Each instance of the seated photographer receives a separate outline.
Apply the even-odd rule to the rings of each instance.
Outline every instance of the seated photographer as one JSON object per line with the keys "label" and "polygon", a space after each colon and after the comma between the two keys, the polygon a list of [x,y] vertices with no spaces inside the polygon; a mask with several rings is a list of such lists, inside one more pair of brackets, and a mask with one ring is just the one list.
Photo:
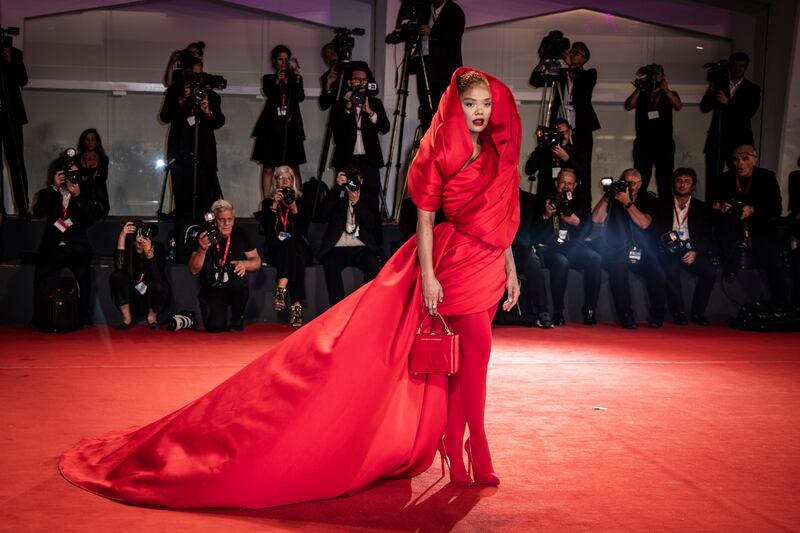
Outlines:
{"label": "seated photographer", "polygon": [[379,134],[386,134],[390,129],[390,123],[381,100],[377,97],[378,91],[373,74],[364,62],[357,61],[349,64],[346,71],[349,88],[340,101],[336,102],[331,121],[331,126],[335,147],[332,159],[332,164],[338,173],[350,165],[355,165],[361,170],[364,180],[364,192],[368,193],[369,199],[377,209],[379,195],[381,194],[380,169],[385,163],[382,152]]}
{"label": "seated photographer", "polygon": [[689,323],[685,311],[681,281],[681,270],[686,269],[698,277],[692,300],[690,316],[692,322],[699,325],[709,325],[705,313],[716,279],[716,271],[711,261],[709,250],[713,240],[713,222],[711,209],[704,202],[692,196],[697,183],[697,175],[692,168],[677,168],[673,176],[673,201],[662,202],[653,220],[651,233],[659,239],[660,251],[659,257],[665,274],[667,303],[675,325],[685,325]]}
{"label": "seated photographer", "polygon": [[650,308],[649,327],[662,327],[665,314],[665,278],[650,236],[647,231],[652,222],[652,216],[657,208],[657,200],[647,192],[640,192],[642,181],[638,170],[630,168],[623,171],[619,180],[602,179],[604,195],[595,206],[592,213],[592,219],[595,224],[605,224],[602,254],[604,267],[608,273],[610,286],[620,324],[625,329],[637,329],[632,307],[629,279],[630,269],[646,279]]}
{"label": "seated photographer", "polygon": [[[552,126],[553,132],[549,135],[541,129],[537,129],[537,146],[528,159],[525,166],[525,173],[530,176],[535,174],[538,182],[537,195],[542,198],[548,198],[556,194],[556,180],[562,168],[572,169],[577,180],[577,185],[588,191],[588,184],[586,180],[588,175],[587,166],[572,144],[572,129],[566,119],[555,119]],[[588,203],[592,202],[587,193],[586,198]]]}
{"label": "seated photographer", "polygon": [[374,279],[380,268],[380,257],[381,251],[377,243],[376,234],[381,223],[375,201],[367,190],[361,187],[364,180],[359,168],[350,168],[345,172],[339,172],[334,186],[325,199],[322,211],[329,221],[319,251],[319,256],[324,268],[330,304],[332,306],[345,298],[343,281],[341,275],[344,268],[350,266],[358,267],[363,273],[365,282]]}
{"label": "seated photographer", "polygon": [[543,247],[539,253],[550,272],[550,283],[553,302],[553,323],[557,326],[565,326],[564,311],[564,300],[570,268],[584,271],[584,304],[583,308],[584,324],[593,326],[597,322],[596,311],[601,281],[601,255],[586,246],[582,239],[592,228],[591,218],[588,206],[581,199],[584,195],[577,184],[577,179],[574,171],[570,169],[562,169],[559,173],[556,184],[557,191],[553,196],[539,200],[538,223]]}
{"label": "seated photographer", "polygon": [[286,297],[287,289],[291,300],[290,324],[295,327],[302,326],[302,303],[305,298],[305,266],[312,262],[312,254],[307,240],[308,214],[301,212],[298,201],[301,194],[297,187],[297,181],[290,166],[281,166],[275,169],[273,191],[262,203],[262,213],[260,224],[265,236],[265,255],[267,263],[276,269],[276,287],[274,295],[273,307],[275,311],[282,311],[286,306]]}
{"label": "seated photographer", "polygon": [[61,158],[56,165],[51,185],[39,191],[33,209],[34,216],[46,218],[34,275],[34,311],[33,324],[39,324],[38,295],[45,279],[54,275],[64,267],[68,268],[74,276],[79,288],[78,308],[80,324],[90,325],[91,269],[90,265],[93,252],[85,230],[95,222],[96,215],[92,198],[82,193],[78,168],[66,158]]}
{"label": "seated photographer", "polygon": [[133,315],[146,315],[147,324],[152,329],[159,329],[158,314],[165,308],[170,296],[170,288],[165,275],[165,252],[162,244],[152,242],[158,231],[157,226],[139,221],[127,221],[119,233],[114,259],[115,270],[110,276],[109,281],[111,294],[115,304],[121,311],[122,319],[117,329],[125,330],[133,325]]}
{"label": "seated photographer", "polygon": [[96,129],[90,128],[81,133],[77,146],[76,162],[81,178],[81,183],[84,193],[90,193],[93,199],[98,219],[105,219],[108,215],[110,208],[108,189],[107,184],[109,164],[109,159],[105,153],[99,133]]}
{"label": "seated photographer", "polygon": [[246,231],[234,226],[235,218],[233,206],[227,201],[221,199],[214,202],[211,207],[214,218],[213,226],[198,235],[198,247],[191,255],[188,265],[192,275],[200,275],[201,290],[198,296],[202,318],[207,332],[220,332],[228,329],[228,306],[230,306],[230,330],[239,331],[244,329],[243,315],[249,295],[249,291],[245,276],[248,271],[257,271],[261,266],[261,260]]}
{"label": "seated photographer", "polygon": [[775,174],[767,169],[757,167],[758,157],[753,146],[745,144],[737,147],[733,154],[734,171],[723,173],[719,185],[719,197],[712,207],[724,215],[719,217],[716,225],[718,241],[723,255],[723,274],[729,277],[735,276],[738,269],[744,266],[748,255],[766,271],[773,303],[778,305],[787,303],[787,289],[784,269],[780,253],[778,236],[775,225],[782,212],[782,201],[780,189]]}
{"label": "seated photographer", "polygon": [[[525,325],[533,325],[545,329],[554,328],[553,321],[548,308],[543,259],[538,252],[537,245],[540,240],[541,229],[537,225],[537,217],[541,219],[541,212],[537,212],[536,197],[528,192],[520,189],[520,224],[511,247],[518,273],[523,274],[527,290],[521,292],[521,298],[527,297],[529,305],[534,317],[531,323]],[[526,309],[525,302],[520,301],[520,309]]]}
{"label": "seated photographer", "polygon": [[635,124],[636,136],[633,147],[633,155],[634,167],[642,174],[642,189],[647,192],[654,166],[659,199],[669,199],[672,195],[672,183],[674,163],[675,145],[673,137],[673,111],[681,111],[682,103],[677,92],[671,90],[666,79],[663,66],[655,64],[651,64],[642,67],[638,70],[633,84],[635,88],[623,104],[626,111],[635,110]]}

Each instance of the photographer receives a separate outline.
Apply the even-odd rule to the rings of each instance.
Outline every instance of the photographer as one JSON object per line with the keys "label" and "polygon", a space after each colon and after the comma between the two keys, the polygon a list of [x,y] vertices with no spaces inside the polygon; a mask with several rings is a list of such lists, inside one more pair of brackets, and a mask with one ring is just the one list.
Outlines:
{"label": "photographer", "polygon": [[40,244],[39,253],[34,275],[34,323],[39,324],[38,296],[42,288],[44,280],[54,275],[64,267],[68,268],[74,276],[79,288],[78,308],[80,324],[90,324],[91,272],[90,265],[93,252],[86,233],[87,228],[95,222],[96,215],[91,198],[82,193],[77,166],[69,160],[62,158],[57,162],[51,185],[39,191],[33,209],[34,217],[45,217],[45,227]]}
{"label": "photographer", "polygon": [[312,255],[307,239],[307,231],[309,223],[307,214],[300,211],[298,201],[301,194],[297,187],[295,177],[289,165],[276,168],[272,192],[262,203],[262,216],[260,222],[265,238],[265,255],[267,263],[276,269],[276,287],[274,295],[273,307],[275,311],[282,311],[286,306],[286,292],[291,297],[290,324],[295,327],[302,326],[302,303],[305,298],[305,267],[312,262]]}
{"label": "photographer", "polygon": [[710,84],[700,103],[701,112],[706,113],[713,111],[711,123],[708,131],[704,149],[706,166],[706,201],[711,202],[719,198],[721,184],[720,179],[726,163],[729,171],[733,168],[733,162],[730,157],[736,147],[744,144],[753,145],[754,141],[751,120],[760,105],[761,91],[759,86],[744,77],[749,64],[749,56],[741,51],[731,55],[727,63],[722,62],[712,65],[709,71]]}
{"label": "photographer", "polygon": [[513,257],[519,273],[524,274],[524,282],[527,286],[527,290],[521,292],[520,301],[520,311],[524,321],[528,305],[533,317],[525,324],[547,329],[554,328],[553,321],[548,309],[543,259],[537,251],[538,245],[541,238],[541,229],[538,222],[541,218],[541,214],[538,208],[535,196],[520,188],[520,224],[511,246]]}
{"label": "photographer", "polygon": [[187,61],[191,62],[192,58],[202,61],[204,57],[204,51],[206,44],[202,41],[198,41],[189,44],[185,49],[174,51],[171,55],[165,71],[164,80],[164,86],[168,88],[173,85],[176,79],[182,79],[183,71],[186,67]]}
{"label": "photographer", "polygon": [[[22,126],[28,123],[20,88],[28,84],[28,77],[21,50],[12,46],[10,35],[2,35],[3,43],[0,70],[3,76],[0,84],[6,92],[0,91],[0,163],[2,167],[4,154],[9,170],[16,212],[20,219],[27,220],[29,216],[28,182],[24,158]],[[0,180],[0,212],[5,216],[5,210],[2,191],[5,185],[4,180]]]}
{"label": "photographer", "polygon": [[274,47],[271,52],[272,63],[275,73],[262,76],[262,92],[265,98],[265,104],[252,132],[255,139],[252,158],[262,164],[262,193],[265,198],[272,188],[274,168],[281,165],[290,165],[297,179],[301,180],[299,166],[307,161],[304,146],[305,135],[299,103],[305,100],[303,81],[297,61],[293,58],[289,48],[282,44]]}
{"label": "photographer", "polygon": [[[548,198],[554,195],[556,191],[556,181],[562,169],[571,169],[577,180],[577,185],[581,186],[582,190],[587,190],[588,167],[581,158],[572,143],[572,137],[573,131],[566,119],[556,119],[551,126],[556,135],[551,134],[543,143],[541,139],[525,164],[525,173],[530,176],[535,174],[538,182],[537,195],[541,198]],[[588,193],[583,196],[588,200]],[[536,130],[538,134],[542,130]]]}
{"label": "photographer", "polygon": [[382,152],[379,134],[386,134],[390,129],[390,123],[381,100],[377,97],[378,91],[373,74],[363,61],[349,63],[347,70],[349,89],[335,105],[331,125],[335,146],[332,163],[337,172],[342,172],[349,164],[359,168],[364,177],[364,191],[368,194],[371,205],[377,209],[380,192],[380,169],[385,163]]}
{"label": "photographer", "polygon": [[106,219],[110,209],[109,197],[107,183],[109,164],[109,159],[105,153],[99,133],[96,129],[90,128],[81,133],[77,147],[77,165],[81,178],[81,186],[85,193],[90,193],[94,200],[94,205],[98,219]]}
{"label": "photographer", "polygon": [[[175,77],[172,85],[167,89],[160,115],[161,122],[170,124],[167,145],[167,158],[175,161],[169,166],[177,219],[193,219],[200,215],[206,206],[222,195],[217,175],[217,163],[216,142],[214,130],[221,128],[226,122],[221,109],[221,98],[216,92],[205,87],[202,79],[196,79],[203,71],[203,63],[198,59],[193,57],[188,61],[182,77]],[[198,141],[196,199],[193,203],[195,148],[195,131],[198,127]],[[202,94],[202,98],[198,98],[198,94]]]}
{"label": "photographer", "polygon": [[133,315],[146,315],[147,326],[151,329],[159,329],[158,314],[165,308],[170,296],[170,288],[165,275],[165,254],[163,245],[152,241],[159,231],[157,226],[139,221],[128,221],[123,226],[118,237],[114,258],[114,270],[109,279],[111,295],[122,316],[118,329],[122,330],[129,329],[133,323]]}
{"label": "photographer", "polygon": [[[566,119],[573,129],[572,140],[575,150],[586,167],[586,183],[591,183],[591,165],[593,145],[592,133],[601,127],[592,103],[592,94],[597,81],[597,72],[595,68],[585,69],[584,65],[590,58],[590,51],[584,42],[576,42],[560,57],[552,58],[554,52],[568,46],[569,41],[564,38],[562,32],[552,32],[542,42],[539,49],[540,61],[531,74],[529,84],[535,87],[544,87],[549,78],[547,71],[548,67],[548,59],[553,59],[561,62],[556,81],[558,90],[554,91],[552,106],[554,110],[551,119],[551,128],[558,118]],[[550,46],[550,40],[559,39],[558,46]]]}
{"label": "photographer", "polygon": [[335,102],[337,97],[336,90],[339,78],[342,73],[342,67],[338,63],[338,56],[335,43],[329,42],[324,45],[321,49],[321,56],[323,61],[328,68],[320,77],[320,81],[321,91],[319,101],[319,105],[322,110],[328,110]]}
{"label": "photographer", "polygon": [[642,189],[647,191],[654,166],[659,199],[671,198],[672,187],[671,183],[674,165],[675,143],[673,137],[673,111],[680,111],[682,104],[678,93],[670,89],[662,65],[652,64],[640,68],[637,72],[637,77],[633,84],[635,88],[624,104],[625,111],[635,110],[635,122],[636,136],[633,147],[633,155],[634,167],[642,174]]}
{"label": "photographer", "polygon": [[345,295],[341,274],[345,267],[352,266],[359,268],[363,272],[365,282],[372,280],[377,274],[380,268],[380,257],[381,251],[377,243],[376,234],[381,223],[378,211],[375,207],[377,203],[368,190],[361,187],[364,182],[361,172],[358,168],[352,167],[345,172],[338,172],[334,187],[324,200],[323,212],[329,221],[319,251],[319,256],[324,268],[327,288],[331,307],[343,299]]}
{"label": "photographer", "polygon": [[649,326],[655,328],[662,327],[665,313],[665,278],[647,231],[652,222],[652,216],[658,206],[655,198],[646,192],[639,193],[643,183],[638,170],[631,168],[625,170],[618,181],[613,181],[609,178],[603,180],[604,195],[595,206],[592,213],[592,219],[595,224],[605,224],[602,254],[604,267],[608,273],[610,286],[618,318],[622,327],[628,329],[637,329],[632,309],[629,279],[629,269],[645,277],[649,297],[650,309]]}
{"label": "photographer", "polygon": [[231,306],[230,319],[230,330],[239,331],[244,329],[243,317],[249,294],[249,290],[245,276],[247,271],[257,271],[261,266],[261,260],[246,231],[234,225],[235,219],[233,207],[229,202],[219,199],[212,204],[211,209],[215,218],[214,227],[198,235],[198,247],[191,255],[188,266],[192,275],[200,275],[201,290],[198,296],[202,317],[207,332],[220,332],[228,329],[228,306]]}
{"label": "photographer", "polygon": [[553,302],[553,323],[557,326],[565,326],[564,311],[564,298],[570,268],[584,271],[584,303],[583,308],[584,322],[587,326],[596,324],[596,312],[601,280],[601,256],[586,246],[582,240],[592,227],[589,209],[585,202],[580,199],[585,196],[578,184],[575,172],[570,169],[562,169],[559,173],[556,184],[556,192],[550,197],[540,200],[539,221],[542,249],[540,254],[550,272],[550,283]]}
{"label": "photographer", "polygon": [[718,192],[719,197],[712,207],[726,216],[717,217],[717,237],[724,257],[723,272],[728,277],[734,276],[741,265],[742,253],[751,255],[755,262],[765,270],[769,284],[773,303],[779,305],[787,302],[787,291],[785,275],[780,252],[775,220],[782,214],[782,200],[779,186],[775,174],[771,171],[757,167],[758,157],[754,147],[745,144],[737,147],[733,153],[734,171],[722,174]]}
{"label": "photographer", "polygon": [[690,168],[677,168],[673,175],[673,200],[661,203],[652,223],[652,232],[659,240],[661,251],[659,256],[666,278],[667,303],[675,325],[685,325],[689,323],[685,311],[681,281],[681,270],[685,269],[698,277],[691,304],[690,318],[693,323],[700,325],[709,325],[705,313],[716,279],[716,271],[711,261],[709,251],[713,238],[713,222],[711,209],[704,202],[692,196],[697,183],[696,172]]}

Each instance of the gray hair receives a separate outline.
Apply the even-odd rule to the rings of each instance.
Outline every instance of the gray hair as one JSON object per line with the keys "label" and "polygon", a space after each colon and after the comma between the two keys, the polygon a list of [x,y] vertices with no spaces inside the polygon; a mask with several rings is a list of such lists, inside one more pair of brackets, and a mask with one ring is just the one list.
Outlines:
{"label": "gray hair", "polygon": [[215,214],[220,211],[229,210],[233,212],[234,210],[233,205],[226,200],[222,199],[217,199],[211,206],[211,211],[215,213]]}

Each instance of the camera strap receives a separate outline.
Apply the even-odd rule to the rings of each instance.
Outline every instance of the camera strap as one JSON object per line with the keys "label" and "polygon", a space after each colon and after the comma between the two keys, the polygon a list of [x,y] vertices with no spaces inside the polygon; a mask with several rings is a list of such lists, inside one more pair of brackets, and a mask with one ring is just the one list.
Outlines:
{"label": "camera strap", "polygon": [[744,199],[747,194],[748,194],[753,181],[752,176],[748,177],[748,180],[746,188],[743,192],[741,184],[739,177],[737,176],[736,180],[737,188],[739,192],[741,198]]}
{"label": "camera strap", "polygon": [[[223,268],[226,263],[227,259],[232,238],[232,235],[229,235],[226,242],[225,252],[219,262],[219,268]],[[217,252],[220,253],[220,247],[217,243]]]}
{"label": "camera strap", "polygon": [[681,220],[677,207],[673,202],[673,209],[675,216],[675,220],[677,221],[679,234],[682,236],[684,232],[684,228],[686,227],[688,219],[689,214],[689,210],[688,203],[685,214],[683,217],[683,220]]}

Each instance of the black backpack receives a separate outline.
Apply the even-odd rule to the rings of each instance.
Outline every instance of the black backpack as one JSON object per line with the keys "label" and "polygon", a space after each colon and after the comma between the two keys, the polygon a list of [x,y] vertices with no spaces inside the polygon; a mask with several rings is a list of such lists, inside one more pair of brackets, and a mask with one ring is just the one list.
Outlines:
{"label": "black backpack", "polygon": [[784,308],[777,307],[767,302],[749,302],[741,306],[736,317],[730,320],[731,325],[738,329],[767,332],[800,331],[800,309],[788,307]]}
{"label": "black backpack", "polygon": [[51,277],[44,280],[37,295],[38,316],[36,318],[36,325],[41,331],[49,333],[61,333],[77,330],[80,326],[78,303],[79,288],[74,278]]}

